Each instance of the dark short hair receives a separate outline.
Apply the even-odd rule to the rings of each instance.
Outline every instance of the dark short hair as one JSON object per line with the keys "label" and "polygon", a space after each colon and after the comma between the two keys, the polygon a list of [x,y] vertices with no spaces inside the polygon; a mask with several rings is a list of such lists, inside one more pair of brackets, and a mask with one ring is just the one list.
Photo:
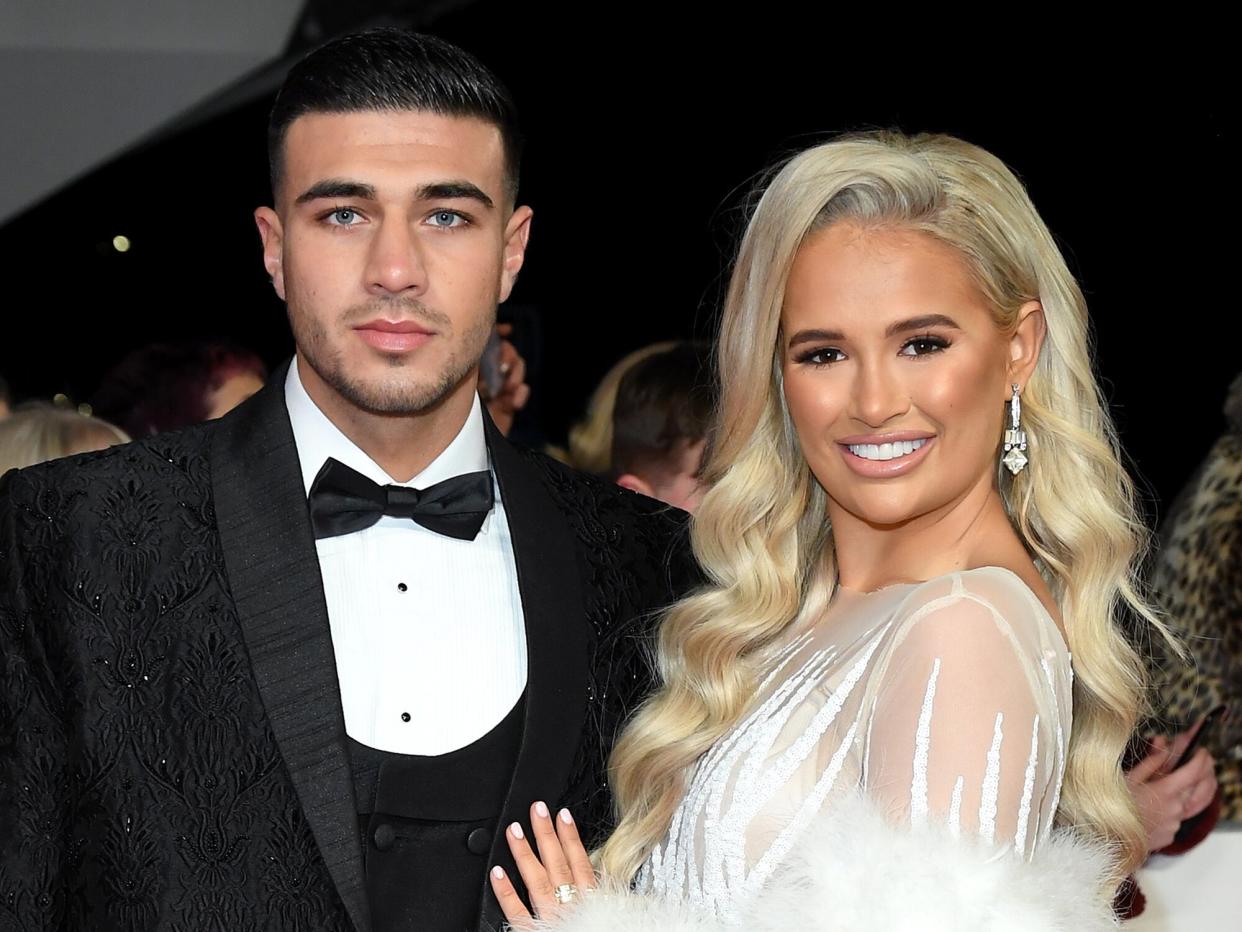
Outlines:
{"label": "dark short hair", "polygon": [[273,196],[277,192],[284,168],[283,148],[289,125],[304,114],[420,110],[447,116],[477,118],[499,128],[504,149],[506,182],[511,196],[516,196],[522,143],[516,108],[509,92],[496,76],[471,54],[437,37],[383,26],[342,36],[318,47],[293,66],[275,100],[268,123],[268,152]]}
{"label": "dark short hair", "polygon": [[678,469],[680,455],[690,446],[706,438],[716,402],[716,392],[710,370],[710,355],[707,346],[686,342],[641,360],[625,374],[619,383],[614,411],[611,467],[614,478],[629,473],[645,477],[666,475]]}

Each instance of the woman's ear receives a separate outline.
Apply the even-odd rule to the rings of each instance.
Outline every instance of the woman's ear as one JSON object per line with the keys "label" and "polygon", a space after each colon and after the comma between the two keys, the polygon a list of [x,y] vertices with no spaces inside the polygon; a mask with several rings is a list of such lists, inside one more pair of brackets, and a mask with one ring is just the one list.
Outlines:
{"label": "woman's ear", "polygon": [[1046,334],[1046,322],[1041,304],[1037,301],[1028,301],[1019,308],[1016,326],[1009,340],[1010,357],[1007,382],[1005,390],[1008,399],[1011,383],[1023,387],[1027,384],[1036,366]]}

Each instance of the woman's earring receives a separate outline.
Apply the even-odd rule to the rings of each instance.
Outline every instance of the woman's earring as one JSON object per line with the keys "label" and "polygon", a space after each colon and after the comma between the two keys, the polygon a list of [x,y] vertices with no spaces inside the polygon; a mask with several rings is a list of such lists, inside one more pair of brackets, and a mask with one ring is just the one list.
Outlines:
{"label": "woman's earring", "polygon": [[1019,388],[1017,384],[1012,384],[1012,395],[1010,403],[1011,427],[1005,431],[1004,442],[1004,453],[1001,461],[1009,470],[1012,475],[1016,475],[1024,469],[1028,462],[1028,458],[1025,453],[1027,446],[1026,434],[1020,427],[1020,413],[1021,409]]}

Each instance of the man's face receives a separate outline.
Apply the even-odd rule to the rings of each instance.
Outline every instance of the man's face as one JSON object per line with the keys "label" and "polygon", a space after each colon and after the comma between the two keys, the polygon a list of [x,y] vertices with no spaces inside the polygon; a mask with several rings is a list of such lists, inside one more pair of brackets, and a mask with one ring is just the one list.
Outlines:
{"label": "man's face", "polygon": [[304,114],[289,126],[284,143],[284,170],[275,210],[260,207],[255,216],[263,240],[265,265],[278,294],[285,300],[307,390],[322,405],[339,403],[374,414],[414,414],[431,408],[455,390],[474,391],[478,362],[494,324],[497,304],[507,298],[522,264],[531,213],[528,208],[511,209],[506,191],[504,150],[498,128],[479,119],[452,117],[421,111]]}

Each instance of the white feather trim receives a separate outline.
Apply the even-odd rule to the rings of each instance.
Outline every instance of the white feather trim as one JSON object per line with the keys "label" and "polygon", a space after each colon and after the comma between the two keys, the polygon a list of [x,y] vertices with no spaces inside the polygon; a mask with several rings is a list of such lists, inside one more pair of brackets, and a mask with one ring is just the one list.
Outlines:
{"label": "white feather trim", "polygon": [[821,815],[760,895],[742,907],[736,923],[693,912],[686,904],[612,891],[594,891],[556,921],[538,923],[537,928],[551,932],[706,932],[723,929],[781,932],[796,930],[838,932],[1091,932],[1117,928],[1106,879],[1111,865],[1106,853],[1068,832],[1058,832],[1038,846],[1035,858],[1027,863],[1008,850],[990,849],[952,838],[946,830],[931,828],[916,830],[893,828],[870,803],[858,798],[832,804],[831,811]]}

